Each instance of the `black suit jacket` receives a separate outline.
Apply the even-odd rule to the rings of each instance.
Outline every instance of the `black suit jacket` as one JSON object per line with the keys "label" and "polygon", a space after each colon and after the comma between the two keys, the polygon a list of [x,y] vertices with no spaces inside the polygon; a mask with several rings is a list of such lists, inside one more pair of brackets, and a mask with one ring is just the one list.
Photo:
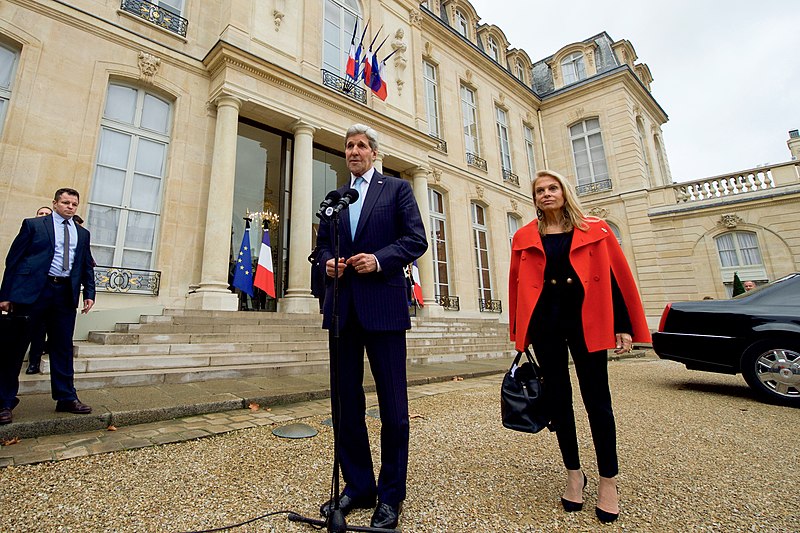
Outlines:
{"label": "black suit jacket", "polygon": [[[8,301],[21,304],[31,304],[35,302],[45,287],[50,266],[55,253],[55,237],[52,214],[48,216],[24,219],[19,232],[12,244],[6,258],[6,266],[0,290],[0,301]],[[84,299],[95,300],[95,289],[93,261],[90,251],[90,232],[76,223],[78,238],[70,278],[75,308],[78,307],[81,285],[83,289]]]}

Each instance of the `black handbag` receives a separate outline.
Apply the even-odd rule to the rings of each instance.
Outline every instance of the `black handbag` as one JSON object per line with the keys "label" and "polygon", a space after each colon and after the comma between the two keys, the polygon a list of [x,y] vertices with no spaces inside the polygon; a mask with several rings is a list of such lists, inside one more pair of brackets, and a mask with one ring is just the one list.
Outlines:
{"label": "black handbag", "polygon": [[550,419],[540,367],[526,347],[524,352],[528,361],[519,365],[523,352],[518,352],[510,368],[504,376],[501,388],[501,414],[503,426],[509,429],[523,432],[536,433],[547,427],[553,430],[550,426]]}

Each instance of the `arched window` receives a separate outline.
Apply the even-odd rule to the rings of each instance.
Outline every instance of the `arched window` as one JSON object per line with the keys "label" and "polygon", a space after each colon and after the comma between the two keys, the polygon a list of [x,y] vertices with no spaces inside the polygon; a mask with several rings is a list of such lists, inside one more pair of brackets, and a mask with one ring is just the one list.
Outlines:
{"label": "arched window", "polygon": [[[358,30],[363,32],[361,10],[357,0],[325,0],[323,34],[323,68],[330,72],[344,76],[349,50],[354,28],[358,19]],[[360,33],[356,36],[356,40],[360,38]]]}
{"label": "arched window", "polygon": [[646,142],[646,137],[643,120],[640,115],[636,117],[637,128],[639,136],[639,141],[644,163],[645,171],[645,176],[650,184],[651,185],[655,185],[652,182],[649,151]]}
{"label": "arched window", "polygon": [[87,225],[92,233],[92,254],[98,265],[152,270],[159,223],[171,128],[171,103],[158,96],[139,88],[113,83],[109,87],[100,129],[100,139],[87,216]]}
{"label": "arched window", "polygon": [[494,61],[499,62],[499,50],[497,44],[492,36],[487,36],[487,53]]}
{"label": "arched window", "polygon": [[429,207],[431,234],[430,238],[432,259],[434,268],[434,292],[437,297],[450,297],[448,256],[447,249],[447,218],[443,195],[437,191],[429,188]]}
{"label": "arched window", "polygon": [[621,233],[618,227],[614,224],[612,222],[606,221],[609,226],[614,234],[621,247],[622,245],[622,240]]}
{"label": "arched window", "polygon": [[578,52],[574,52],[561,61],[561,69],[565,86],[587,78],[584,63],[584,57],[582,53]]}
{"label": "arched window", "polygon": [[508,223],[509,243],[510,247],[512,242],[514,235],[521,225],[521,221],[519,217],[512,213],[508,213]]}
{"label": "arched window", "polygon": [[714,238],[719,256],[721,268],[721,276],[724,284],[730,289],[732,285],[734,273],[738,273],[741,280],[767,281],[767,277],[760,250],[757,233],[749,231],[732,231],[720,235]]}
{"label": "arched window", "polygon": [[456,9],[454,13],[454,22],[456,31],[464,37],[469,39],[468,30],[468,24],[467,19],[463,13],[460,10]]}
{"label": "arched window", "polygon": [[525,70],[521,62],[516,60],[515,65],[515,75],[518,79],[524,83],[525,83],[525,73],[524,75]]}
{"label": "arched window", "polygon": [[12,91],[12,85],[16,70],[19,54],[16,50],[10,48],[0,43],[0,133],[2,133],[5,118],[11,97]]}

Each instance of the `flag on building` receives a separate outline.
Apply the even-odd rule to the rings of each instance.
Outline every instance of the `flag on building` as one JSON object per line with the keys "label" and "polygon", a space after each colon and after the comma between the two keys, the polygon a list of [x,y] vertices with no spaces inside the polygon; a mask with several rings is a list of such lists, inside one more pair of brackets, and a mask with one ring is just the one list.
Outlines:
{"label": "flag on building", "polygon": [[365,52],[363,60],[363,67],[361,73],[361,77],[366,85],[369,87],[372,76],[371,70],[372,68],[372,59],[374,56],[370,49]]}
{"label": "flag on building", "polygon": [[246,225],[238,256],[235,263],[232,286],[253,297],[253,282],[252,259],[250,247],[250,221],[246,218]]}
{"label": "flag on building", "polygon": [[416,260],[414,260],[412,266],[412,273],[413,291],[414,297],[420,307],[424,307],[424,304],[422,290],[419,280],[420,279],[419,274],[418,266]]}
{"label": "flag on building", "polygon": [[257,267],[255,277],[254,285],[263,291],[272,298],[276,298],[275,282],[271,248],[269,233],[268,229],[265,225],[262,242],[259,254]]}
{"label": "flag on building", "polygon": [[387,86],[385,81],[383,78],[383,62],[379,62],[377,58],[377,54],[372,55],[371,78],[369,85],[375,95],[382,100],[385,101],[387,97]]}

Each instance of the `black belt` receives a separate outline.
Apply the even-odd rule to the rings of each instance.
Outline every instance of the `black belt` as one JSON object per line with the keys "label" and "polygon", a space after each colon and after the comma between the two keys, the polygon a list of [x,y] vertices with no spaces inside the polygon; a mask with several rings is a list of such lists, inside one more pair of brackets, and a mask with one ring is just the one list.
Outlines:
{"label": "black belt", "polygon": [[47,277],[49,281],[56,284],[65,283],[71,278],[67,277],[59,277],[48,275]]}

